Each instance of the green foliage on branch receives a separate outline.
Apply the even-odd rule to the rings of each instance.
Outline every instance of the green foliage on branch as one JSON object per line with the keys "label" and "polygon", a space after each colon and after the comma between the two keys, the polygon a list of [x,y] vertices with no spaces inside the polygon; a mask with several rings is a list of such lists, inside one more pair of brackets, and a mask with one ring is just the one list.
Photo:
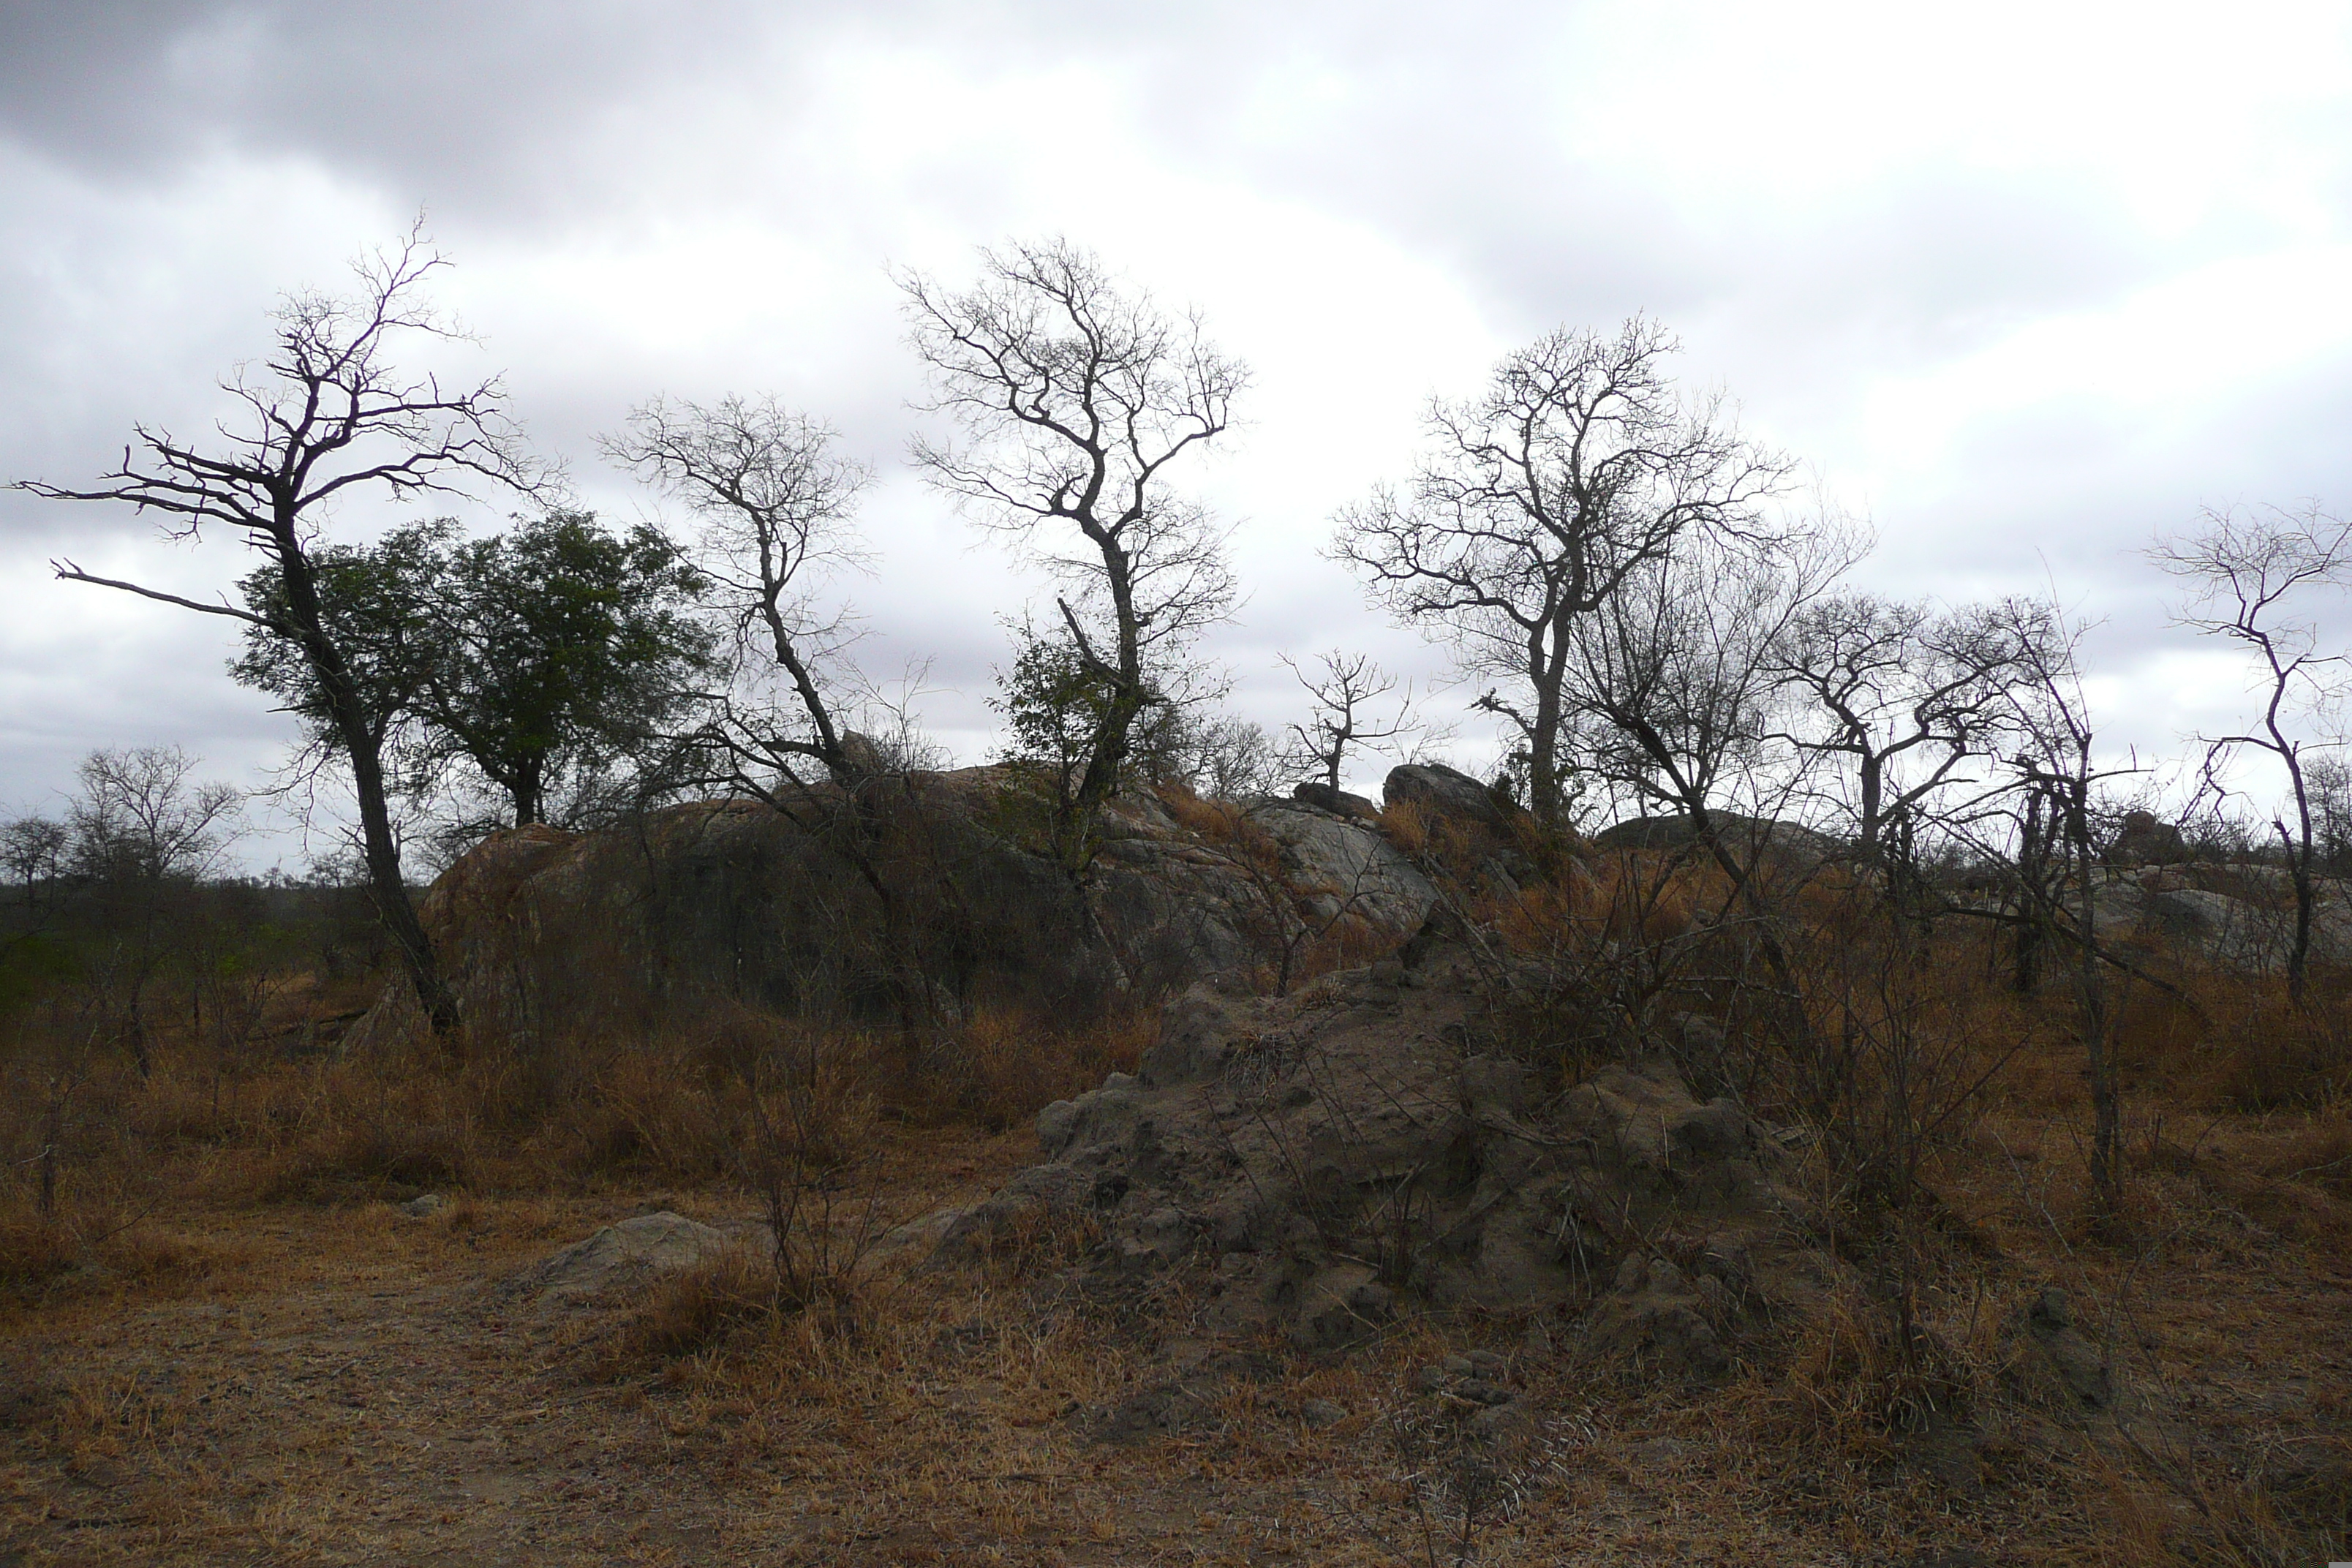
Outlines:
{"label": "green foliage on branch", "polygon": [[[445,785],[457,767],[502,793],[512,825],[547,820],[616,765],[638,757],[691,696],[710,658],[710,635],[691,611],[701,580],[658,531],[644,525],[615,534],[587,513],[557,511],[488,539],[467,540],[448,519],[399,528],[373,546],[331,546],[314,555],[324,616],[353,667],[364,708],[408,793],[420,796]],[[282,698],[322,736],[330,717],[326,696],[296,647],[257,626],[231,670],[237,679]],[[285,591],[275,566],[263,566],[242,584],[247,605],[266,615]]]}

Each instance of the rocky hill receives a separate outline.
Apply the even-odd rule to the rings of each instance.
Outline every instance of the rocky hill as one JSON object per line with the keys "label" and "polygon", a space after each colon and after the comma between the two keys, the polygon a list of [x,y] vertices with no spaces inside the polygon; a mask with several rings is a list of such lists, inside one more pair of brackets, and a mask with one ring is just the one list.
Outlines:
{"label": "rocky hill", "polygon": [[[741,800],[673,806],[625,827],[580,835],[538,826],[491,835],[434,884],[421,910],[469,1018],[485,1026],[529,1029],[549,1008],[594,1009],[606,1017],[646,1015],[693,996],[725,995],[790,1013],[811,1005],[881,1020],[909,1005],[948,1020],[1004,999],[1045,998],[1078,1011],[1105,997],[1170,993],[1207,976],[1264,970],[1261,982],[1321,946],[1362,961],[1395,948],[1419,929],[1437,893],[1424,869],[1397,846],[1371,802],[1317,788],[1230,805],[1136,791],[1113,803],[1082,876],[1051,852],[1038,828],[1043,804],[1016,771],[986,767],[875,779],[859,798],[815,791],[787,811]],[[1475,780],[1439,766],[1408,766],[1391,773],[1383,803],[1508,858],[1506,808]],[[358,1037],[404,1026],[405,997],[388,994]],[[1489,853],[1495,877],[1510,873]]]}

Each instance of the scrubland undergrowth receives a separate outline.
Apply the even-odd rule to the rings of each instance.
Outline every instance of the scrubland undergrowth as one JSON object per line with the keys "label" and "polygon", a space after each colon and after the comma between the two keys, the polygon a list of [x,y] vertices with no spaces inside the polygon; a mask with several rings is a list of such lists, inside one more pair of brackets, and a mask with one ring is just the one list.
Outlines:
{"label": "scrubland undergrowth", "polygon": [[[2105,1018],[2122,1097],[2119,1173],[2110,1194],[2092,1181],[2084,1014],[2064,979],[2018,993],[1990,926],[1893,924],[1852,888],[1807,887],[1767,935],[1718,877],[1657,857],[1623,856],[1528,889],[1449,888],[1498,977],[1485,1038],[1570,1082],[1606,1060],[1664,1055],[1700,1094],[1731,1094],[1783,1133],[1815,1239],[1849,1267],[1822,1310],[1787,1317],[1711,1385],[1588,1354],[1570,1316],[1410,1315],[1351,1356],[1312,1358],[1271,1344],[1179,1432],[1145,1443],[1100,1441],[1101,1421],[1167,1380],[1182,1346],[1203,1341],[1196,1281],[1181,1270],[1115,1289],[1086,1284],[1084,1231],[1044,1230],[968,1271],[928,1271],[893,1230],[942,1203],[968,1201],[1023,1159],[1034,1111],[1135,1066],[1154,1028],[1147,1007],[1070,1020],[1007,1005],[925,1030],[820,1025],[730,1003],[675,1009],[654,1029],[543,1021],[530,1036],[320,1045],[311,1019],[349,1012],[350,997],[284,977],[244,1040],[157,1029],[142,1072],[65,998],[19,1010],[0,1077],[0,1304],[16,1540],[38,1539],[48,1472],[147,1491],[138,1540],[194,1560],[280,1528],[233,1509],[222,1406],[141,1359],[100,1352],[180,1301],[252,1302],[394,1257],[417,1276],[489,1280],[599,1220],[656,1205],[790,1231],[795,1255],[755,1242],[662,1279],[621,1308],[546,1331],[524,1371],[477,1368],[474,1385],[543,1405],[577,1398],[576,1431],[625,1422],[720,1491],[765,1499],[726,1529],[812,1560],[1093,1562],[1138,1541],[1185,1542],[1198,1562],[1938,1561],[2281,1564],[2324,1561],[2351,1542],[2352,1121],[2343,977],[2319,975],[2302,1006],[2275,980],[2200,965],[2146,943],[2122,952]],[[1445,1467],[1472,1461],[1402,1444],[1420,1368],[1474,1349],[1491,1352],[1543,1420],[1471,1488]],[[163,1476],[213,1501],[165,1517],[151,1492]],[[1399,842],[1434,860],[1444,828],[1401,816]],[[398,1221],[390,1205],[430,1191],[452,1200],[428,1221]]]}

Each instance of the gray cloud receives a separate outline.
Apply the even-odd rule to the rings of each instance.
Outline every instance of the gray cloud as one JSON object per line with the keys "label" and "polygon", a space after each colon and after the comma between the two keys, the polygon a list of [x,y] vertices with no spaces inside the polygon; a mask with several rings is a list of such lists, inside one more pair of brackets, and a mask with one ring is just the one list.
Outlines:
{"label": "gray cloud", "polygon": [[[771,386],[836,421],[849,447],[892,472],[869,508],[884,572],[854,590],[875,628],[864,656],[879,675],[932,655],[935,725],[980,745],[999,616],[1032,588],[897,468],[919,379],[902,348],[885,260],[956,267],[971,245],[1052,226],[1097,241],[1172,298],[1204,296],[1222,337],[1261,364],[1257,426],[1204,488],[1237,520],[1253,598],[1213,650],[1242,676],[1235,701],[1271,722],[1289,709],[1279,648],[1369,645],[1426,678],[1431,650],[1363,616],[1351,584],[1317,554],[1330,508],[1408,464],[1415,404],[1430,390],[1465,391],[1496,352],[1541,329],[1647,310],[1684,331],[1688,374],[1734,393],[1753,429],[1803,454],[1883,531],[1873,578],[1902,592],[1983,593],[2039,586],[2045,568],[2109,620],[2102,655],[2132,665],[2178,645],[2131,551],[2207,500],[2351,495],[2352,321],[2248,310],[2189,284],[2245,262],[2252,294],[2315,272],[2269,262],[2347,243],[2352,162],[2341,31],[2314,33],[2271,93],[2220,58],[2205,112],[2243,168],[2194,168],[2158,112],[2085,52],[2084,91],[2125,95],[2080,123],[2022,54],[2008,96],[1985,50],[1948,61],[1895,34],[1814,16],[1739,80],[1733,9],[1468,6],[1024,5],[537,4],[344,7],[162,1],[102,6],[0,5],[0,475],[86,476],[110,458],[134,418],[200,427],[215,376],[258,346],[274,289],[333,279],[341,258],[398,229],[421,205],[459,263],[447,294],[485,331],[538,441],[572,460],[587,501],[623,517],[650,503],[593,458],[593,439],[649,393]],[[179,739],[232,773],[265,767],[287,732],[257,697],[226,685],[221,628],[122,605],[100,607],[41,579],[47,556],[70,551],[210,592],[245,568],[235,550],[166,551],[137,520],[0,499],[0,802],[37,798],[88,745]],[[2146,705],[2116,723],[2153,745],[2181,716]],[[2102,378],[2103,355],[2146,368]]]}

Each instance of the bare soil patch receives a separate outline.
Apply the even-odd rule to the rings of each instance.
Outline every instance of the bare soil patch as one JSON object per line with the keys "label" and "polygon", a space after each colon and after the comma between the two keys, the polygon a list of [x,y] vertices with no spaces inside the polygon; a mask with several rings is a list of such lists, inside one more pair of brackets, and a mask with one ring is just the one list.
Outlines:
{"label": "bare soil patch", "polygon": [[[1464,1468],[1458,1434],[1501,1394],[1534,1415],[1496,1446],[1475,1539],[1480,1562],[1813,1563],[2268,1562],[2263,1542],[2323,1539],[2345,1495],[2352,1295],[2340,1252],[2252,1218],[2193,1169],[2141,1173],[2138,1246],[2099,1245],[2051,1225],[2073,1199],[2033,1173],[2062,1127],[2012,1112],[1986,1128],[1981,1193],[1954,1184],[1990,1260],[1974,1299],[1957,1275],[1937,1298],[1949,1333],[1974,1321],[2011,1394],[1960,1425],[1894,1436],[1822,1407],[1842,1386],[1826,1341],[1707,1385],[1587,1358],[1553,1325],[1473,1310],[1408,1318],[1347,1355],[1303,1355],[1276,1335],[1246,1355],[1202,1330],[1211,1294],[1179,1270],[1122,1296],[1077,1289],[1047,1250],[1013,1268],[902,1274],[877,1283],[855,1323],[803,1316],[740,1327],[688,1354],[616,1353],[643,1304],[543,1313],[511,1282],[600,1225],[662,1209],[723,1225],[754,1217],[740,1199],[664,1191],[467,1198],[417,1220],[386,1202],[155,1215],[152,1244],[213,1261],[8,1310],[0,1400],[0,1562],[14,1563],[1443,1563]],[[1036,1154],[1026,1134],[894,1131],[887,1200],[899,1215],[979,1198]],[[2058,1284],[2114,1379],[2110,1409],[2077,1410],[2011,1345],[2035,1294],[2019,1280]]]}

